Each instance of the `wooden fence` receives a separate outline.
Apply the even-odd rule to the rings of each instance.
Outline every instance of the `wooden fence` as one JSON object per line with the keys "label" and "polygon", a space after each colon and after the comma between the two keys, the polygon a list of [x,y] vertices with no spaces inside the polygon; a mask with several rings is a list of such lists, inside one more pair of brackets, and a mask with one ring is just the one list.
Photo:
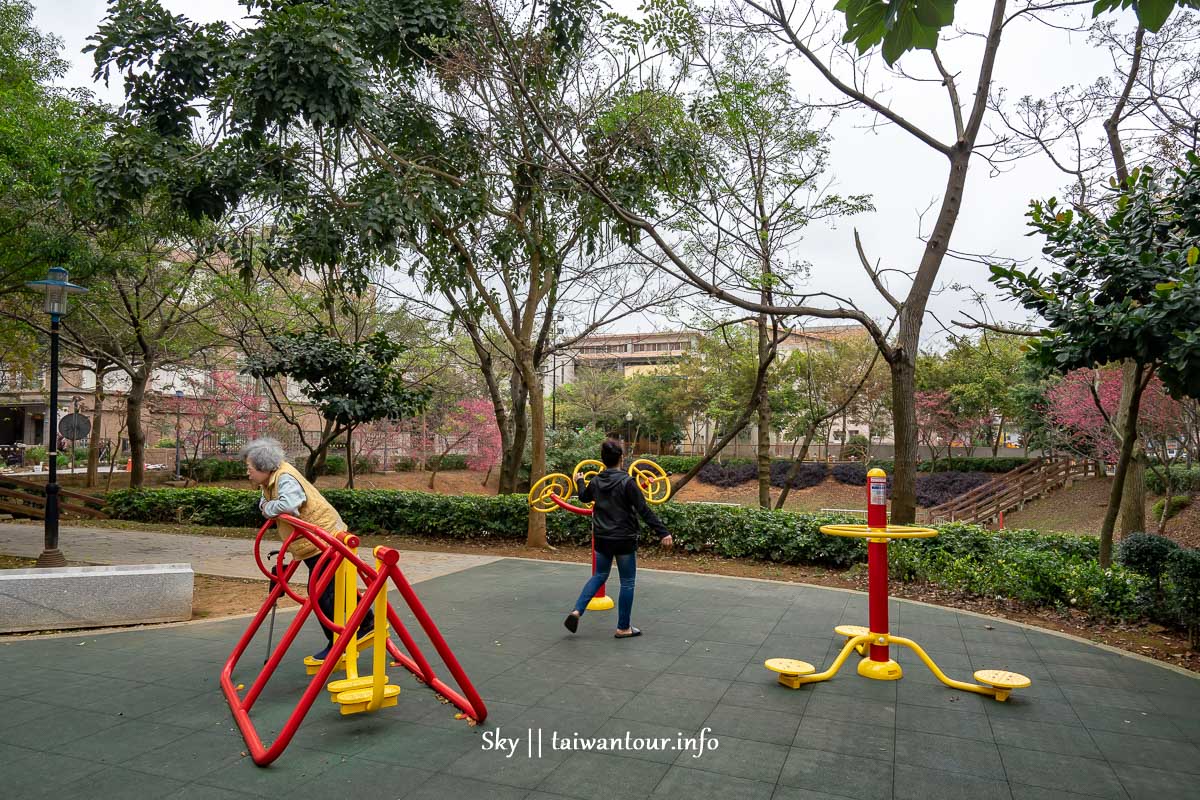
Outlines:
{"label": "wooden fence", "polygon": [[977,523],[995,521],[1002,513],[1021,508],[1027,502],[1069,484],[1074,480],[1103,474],[1095,461],[1078,461],[1066,458],[1038,458],[1027,463],[941,505],[928,509],[924,515],[925,521],[932,523],[955,521]]}
{"label": "wooden fence", "polygon": [[[46,484],[12,477],[0,476],[0,511],[17,516],[44,520],[46,500],[45,496]],[[107,515],[102,511],[103,501],[96,497],[59,488],[59,509],[61,515],[106,519]]]}

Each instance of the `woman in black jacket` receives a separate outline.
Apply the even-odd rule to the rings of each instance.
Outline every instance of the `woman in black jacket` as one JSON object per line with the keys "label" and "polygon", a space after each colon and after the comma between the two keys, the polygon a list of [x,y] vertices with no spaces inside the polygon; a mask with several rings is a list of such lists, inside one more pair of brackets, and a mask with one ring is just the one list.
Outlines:
{"label": "woman in black jacket", "polygon": [[[615,559],[620,577],[620,588],[617,605],[618,615],[616,638],[628,638],[640,635],[641,631],[630,624],[636,576],[636,553],[639,534],[638,515],[660,537],[662,546],[669,549],[673,546],[673,539],[663,524],[649,507],[643,494],[632,477],[619,469],[624,449],[618,441],[609,438],[601,444],[601,460],[606,468],[579,491],[580,502],[594,502],[592,521],[597,570],[584,586],[574,609],[563,622],[571,632],[575,632],[588,603],[608,578]],[[576,475],[576,482],[580,481],[582,476]]]}

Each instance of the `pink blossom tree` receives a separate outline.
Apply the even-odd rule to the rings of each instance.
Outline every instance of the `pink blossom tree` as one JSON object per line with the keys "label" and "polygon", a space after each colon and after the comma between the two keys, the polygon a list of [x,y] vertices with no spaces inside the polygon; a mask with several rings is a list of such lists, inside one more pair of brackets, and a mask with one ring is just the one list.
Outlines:
{"label": "pink blossom tree", "polygon": [[485,484],[500,452],[500,436],[493,405],[489,400],[478,398],[460,401],[446,413],[430,438],[432,442],[422,443],[425,450],[434,449],[441,443],[441,456],[433,460],[428,488],[433,489],[436,477],[446,457],[454,450],[469,442],[473,445],[467,460],[469,469],[477,470],[486,469]]}

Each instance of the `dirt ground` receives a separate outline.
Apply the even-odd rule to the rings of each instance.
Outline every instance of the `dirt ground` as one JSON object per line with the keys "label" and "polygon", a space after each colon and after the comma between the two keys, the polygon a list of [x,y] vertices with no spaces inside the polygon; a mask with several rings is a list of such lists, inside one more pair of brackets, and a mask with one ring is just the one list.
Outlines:
{"label": "dirt ground", "polygon": [[[1102,525],[1111,486],[1111,478],[1090,478],[1076,483],[1069,488],[1060,490],[1029,504],[1023,509],[1006,514],[1005,525],[1010,528],[1030,528],[1046,532],[1055,531],[1080,534],[1097,535]],[[1200,547],[1200,500],[1167,521],[1164,533],[1185,547]],[[1158,529],[1151,507],[1158,497],[1148,494],[1146,510],[1147,528],[1153,532]]]}

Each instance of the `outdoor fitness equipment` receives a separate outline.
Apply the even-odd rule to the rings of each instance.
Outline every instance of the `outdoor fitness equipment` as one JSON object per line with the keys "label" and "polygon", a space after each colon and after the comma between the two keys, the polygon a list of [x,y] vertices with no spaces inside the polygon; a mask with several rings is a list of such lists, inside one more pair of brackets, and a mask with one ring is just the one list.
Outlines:
{"label": "outdoor fitness equipment", "polygon": [[[256,765],[267,766],[284,752],[321,690],[326,688],[343,715],[373,711],[395,704],[401,687],[389,683],[384,666],[388,655],[445,700],[462,710],[460,716],[481,723],[488,715],[484,703],[399,567],[399,552],[389,547],[375,547],[375,566],[368,565],[356,555],[359,539],[351,533],[330,533],[287,514],[277,518],[293,526],[293,530],[279,550],[283,555],[299,537],[311,541],[323,550],[310,576],[307,598],[297,595],[288,584],[300,562],[278,563],[273,571],[264,566],[261,554],[262,538],[275,520],[268,520],[258,532],[254,549],[255,562],[274,587],[223,666],[220,684]],[[264,746],[248,714],[310,614],[335,633],[333,645],[323,661],[305,658],[306,673],[314,676],[274,742],[268,747]],[[248,691],[239,696],[231,674],[275,603],[285,593],[301,607]],[[434,671],[386,597],[389,581],[397,589],[453,677],[462,694],[435,676]],[[333,580],[335,584],[334,620],[327,619],[316,602]],[[371,675],[358,674],[358,653],[367,647],[374,647]],[[375,615],[375,631],[359,639],[357,633],[372,605]],[[389,623],[411,657],[388,638]],[[344,669],[345,678],[329,682],[335,669]],[[360,598],[358,588],[359,577],[367,585]]]}
{"label": "outdoor fitness equipment", "polygon": [[[591,503],[579,506],[568,503],[565,499],[577,495],[577,486],[573,477],[559,473],[551,473],[540,479],[532,486],[528,496],[529,505],[537,512],[550,513],[560,508],[584,516],[592,516]],[[666,502],[672,493],[670,479],[660,465],[648,459],[637,459],[629,465],[628,473],[637,483],[648,503],[656,505]],[[596,459],[585,459],[577,464],[571,474],[580,476],[582,486],[586,486],[606,466]],[[597,593],[588,603],[587,611],[611,610],[614,606],[612,598],[608,597],[603,583]],[[592,575],[596,573],[596,556],[593,536],[592,545]]]}
{"label": "outdoor fitness equipment", "polygon": [[861,676],[877,680],[899,680],[902,676],[901,666],[890,658],[889,645],[894,644],[911,648],[939,681],[952,688],[991,696],[1003,703],[1014,689],[1030,687],[1031,679],[1017,673],[1001,670],[978,670],[973,675],[978,684],[955,680],[945,675],[923,649],[915,641],[889,633],[888,606],[887,543],[892,539],[934,537],[938,532],[931,528],[887,524],[887,479],[883,469],[872,469],[867,474],[868,525],[827,525],[819,528],[823,534],[867,539],[869,578],[869,628],[844,624],[835,627],[835,633],[845,638],[845,643],[830,667],[818,674],[809,662],[786,658],[770,658],[764,663],[767,669],[779,674],[778,683],[796,690],[803,684],[825,681],[835,676],[853,649],[863,657],[857,670]]}

